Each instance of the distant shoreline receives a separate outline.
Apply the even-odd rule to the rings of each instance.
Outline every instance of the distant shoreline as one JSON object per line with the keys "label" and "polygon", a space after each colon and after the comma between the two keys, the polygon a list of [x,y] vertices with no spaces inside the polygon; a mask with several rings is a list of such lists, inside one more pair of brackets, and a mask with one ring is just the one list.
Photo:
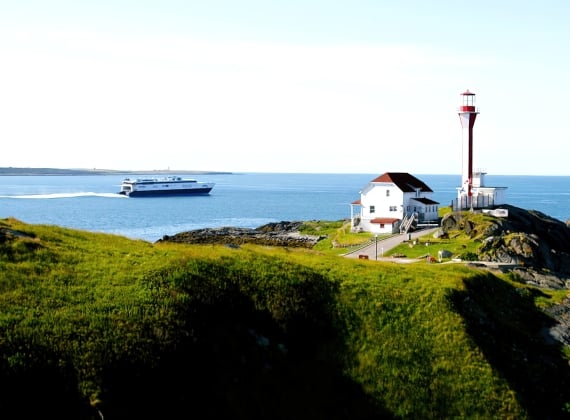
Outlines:
{"label": "distant shoreline", "polygon": [[140,174],[171,175],[176,174],[180,175],[187,174],[200,174],[204,175],[221,174],[232,174],[232,172],[208,171],[184,170],[136,170],[127,170],[95,169],[70,169],[48,168],[29,168],[7,167],[0,167],[0,176],[71,176],[75,175],[79,176],[92,175],[125,175]]}

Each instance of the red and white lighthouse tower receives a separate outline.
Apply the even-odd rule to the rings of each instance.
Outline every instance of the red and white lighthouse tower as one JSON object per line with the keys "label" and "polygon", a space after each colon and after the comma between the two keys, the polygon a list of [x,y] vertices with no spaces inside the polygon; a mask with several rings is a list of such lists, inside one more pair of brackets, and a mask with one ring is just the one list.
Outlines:
{"label": "red and white lighthouse tower", "polygon": [[458,113],[462,127],[462,182],[458,197],[460,201],[471,205],[471,198],[473,194],[473,129],[476,118],[479,113],[475,106],[475,94],[467,90],[460,94],[461,102]]}
{"label": "red and white lighthouse tower", "polygon": [[474,171],[474,164],[473,129],[476,118],[479,113],[475,105],[475,94],[467,90],[460,94],[461,103],[458,110],[458,113],[462,127],[462,182],[461,186],[457,188],[458,192],[457,200],[453,200],[453,208],[458,210],[469,209],[486,209],[493,208],[506,203],[506,191],[507,187],[491,187],[485,185],[485,175],[487,174],[480,169]]}

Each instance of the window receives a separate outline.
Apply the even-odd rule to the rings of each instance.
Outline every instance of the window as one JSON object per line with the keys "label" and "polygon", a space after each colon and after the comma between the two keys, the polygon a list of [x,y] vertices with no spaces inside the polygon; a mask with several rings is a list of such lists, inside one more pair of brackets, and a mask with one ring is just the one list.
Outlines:
{"label": "window", "polygon": [[386,197],[389,197],[390,195],[390,191],[388,188],[386,191]]}
{"label": "window", "polygon": [[390,206],[389,209],[390,212],[395,211],[397,211],[397,206]]}
{"label": "window", "polygon": [[370,213],[375,213],[375,207],[376,206],[372,205],[370,207]]}

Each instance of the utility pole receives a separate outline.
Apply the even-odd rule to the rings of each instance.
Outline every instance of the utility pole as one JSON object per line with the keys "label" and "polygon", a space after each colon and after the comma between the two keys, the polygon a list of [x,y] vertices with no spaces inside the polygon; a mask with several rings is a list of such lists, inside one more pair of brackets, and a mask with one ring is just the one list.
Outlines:
{"label": "utility pole", "polygon": [[377,262],[378,259],[378,234],[375,234],[375,258]]}

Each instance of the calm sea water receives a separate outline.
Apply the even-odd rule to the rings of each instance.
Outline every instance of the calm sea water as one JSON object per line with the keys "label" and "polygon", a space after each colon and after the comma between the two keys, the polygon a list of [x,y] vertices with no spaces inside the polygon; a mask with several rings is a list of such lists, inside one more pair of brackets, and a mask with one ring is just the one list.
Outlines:
{"label": "calm sea water", "polygon": [[[13,217],[31,224],[50,224],[97,232],[105,232],[153,242],[165,236],[199,228],[229,226],[254,228],[270,222],[306,220],[338,220],[350,217],[350,203],[360,198],[359,190],[379,174],[290,174],[247,173],[241,174],[207,175],[196,176],[198,180],[217,183],[209,196],[144,198],[128,198],[117,194],[123,176],[0,176],[0,218]],[[570,177],[540,176],[486,176],[486,185],[507,187],[507,203],[521,208],[537,210],[563,221],[570,219]],[[434,192],[433,198],[444,207],[456,196],[456,188],[460,183],[460,175],[418,175]]]}

